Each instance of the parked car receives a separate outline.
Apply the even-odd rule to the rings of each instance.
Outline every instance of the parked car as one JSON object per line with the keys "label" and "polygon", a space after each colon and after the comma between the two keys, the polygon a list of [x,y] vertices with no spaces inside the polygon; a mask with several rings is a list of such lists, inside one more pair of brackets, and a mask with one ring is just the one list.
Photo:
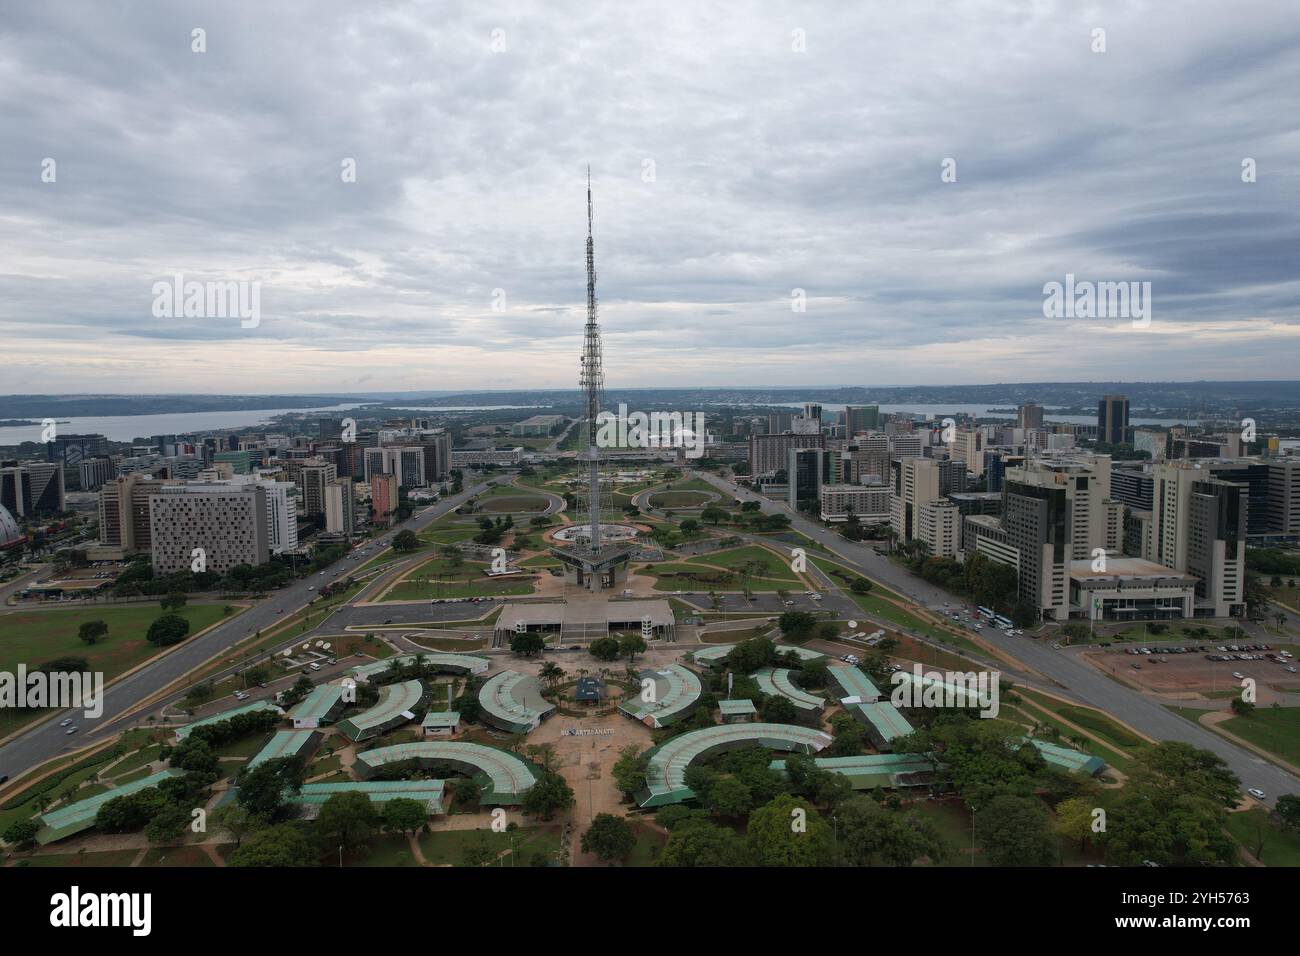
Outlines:
{"label": "parked car", "polygon": [[1244,675],[1238,671],[1232,672],[1232,677],[1236,679],[1243,679]]}
{"label": "parked car", "polygon": [[1256,788],[1250,788],[1246,791],[1249,795],[1259,800],[1262,800],[1266,798],[1266,794],[1262,789]]}

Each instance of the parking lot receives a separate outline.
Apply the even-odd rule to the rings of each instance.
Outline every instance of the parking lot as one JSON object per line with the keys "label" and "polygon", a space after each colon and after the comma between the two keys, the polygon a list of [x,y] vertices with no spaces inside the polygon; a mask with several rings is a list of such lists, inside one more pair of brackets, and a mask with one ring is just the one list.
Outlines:
{"label": "parking lot", "polygon": [[1279,694],[1300,692],[1300,668],[1294,656],[1297,652],[1295,646],[1263,643],[1217,644],[1212,643],[1137,644],[1089,649],[1083,656],[1098,667],[1150,691],[1169,694],[1190,693],[1216,695],[1239,688],[1244,678],[1255,680],[1260,703],[1267,703]]}

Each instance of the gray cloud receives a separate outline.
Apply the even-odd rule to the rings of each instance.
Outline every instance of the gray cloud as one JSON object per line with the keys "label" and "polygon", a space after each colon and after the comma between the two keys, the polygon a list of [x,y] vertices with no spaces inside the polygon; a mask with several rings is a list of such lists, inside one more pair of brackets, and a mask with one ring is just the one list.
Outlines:
{"label": "gray cloud", "polygon": [[[1300,12],[1276,3],[1000,2],[639,4],[631,8],[585,4],[250,2],[28,4],[8,11],[0,40],[0,366],[1,391],[311,390],[376,380],[392,388],[567,387],[575,379],[583,313],[584,167],[594,168],[600,298],[610,384],[893,384],[1021,379],[1293,377],[1300,338],[1297,203],[1300,198]],[[1116,320],[1062,322],[1042,318],[1042,285],[1071,273],[1094,280],[1151,280],[1156,320],[1143,331]],[[229,319],[155,319],[150,287],[180,271],[193,280],[260,280],[263,318],[254,330]],[[207,30],[208,53],[190,52],[192,28]],[[1241,183],[1242,158],[1257,160],[1259,182]],[[40,182],[42,158],[58,161],[57,183]],[[1093,27],[1107,30],[1107,53],[1089,51]],[[940,162],[956,159],[958,182],[940,182]],[[340,181],[345,158],[357,160],[357,183]],[[790,311],[794,288],[807,292],[807,312]],[[806,32],[807,53],[791,51],[793,30]],[[491,51],[493,30],[504,30],[505,51]]]}

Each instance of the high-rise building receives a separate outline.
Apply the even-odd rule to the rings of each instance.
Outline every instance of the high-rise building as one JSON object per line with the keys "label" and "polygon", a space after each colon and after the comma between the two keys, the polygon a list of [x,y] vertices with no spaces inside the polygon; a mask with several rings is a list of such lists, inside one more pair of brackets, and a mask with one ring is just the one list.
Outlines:
{"label": "high-rise building", "polygon": [[117,474],[117,465],[111,457],[102,455],[82,459],[78,465],[80,487],[82,491],[98,491],[105,483],[114,479]]}
{"label": "high-rise building", "polygon": [[215,453],[213,462],[230,464],[235,474],[250,474],[253,466],[253,459],[251,450],[240,450],[236,451],[224,451]]}
{"label": "high-rise building", "polygon": [[1098,441],[1114,445],[1124,444],[1129,423],[1129,399],[1122,395],[1105,395],[1098,403]]}
{"label": "high-rise building", "polygon": [[825,437],[820,434],[796,434],[786,433],[751,436],[749,459],[751,475],[756,479],[762,476],[769,476],[788,468],[789,454],[792,449],[825,449]]}
{"label": "high-rise building", "polygon": [[789,452],[787,467],[788,496],[787,500],[790,507],[795,510],[806,508],[810,502],[819,502],[821,486],[832,482],[833,453],[820,448],[792,448]]}
{"label": "high-rise building", "polygon": [[919,506],[926,502],[942,499],[940,466],[937,460],[917,457],[907,457],[893,460],[892,465],[891,515],[890,524],[900,543],[907,543],[919,536]]}
{"label": "high-rise building", "polygon": [[241,564],[258,565],[269,560],[270,553],[267,517],[266,489],[251,483],[247,485],[197,490],[181,485],[165,486],[149,497],[152,563],[155,574],[168,574],[193,568],[196,557],[200,556],[208,572],[224,573]]}
{"label": "high-rise building", "polygon": [[[427,484],[425,467],[426,459],[426,446],[382,446],[366,448],[364,454],[365,479],[369,482],[375,474],[392,474],[398,477],[399,487],[408,488],[423,487]],[[434,451],[435,460],[439,452],[435,446]]]}
{"label": "high-rise building", "polygon": [[1300,458],[1274,459],[1268,462],[1268,504],[1267,509],[1270,531],[1280,535],[1295,536],[1300,535]]}
{"label": "high-rise building", "polygon": [[1017,413],[1017,427],[1022,429],[1039,428],[1043,427],[1043,419],[1044,411],[1043,406],[1035,403],[1026,403],[1019,406]]}
{"label": "high-rise building", "polygon": [[328,483],[324,490],[324,510],[326,521],[325,529],[327,533],[340,534],[350,539],[355,536],[356,523],[355,518],[355,495],[351,480],[347,478],[335,478]]}
{"label": "high-rise building", "polygon": [[10,460],[0,464],[0,504],[16,519],[56,515],[66,510],[65,480],[62,463],[21,462]]}
{"label": "high-rise building", "polygon": [[298,483],[302,489],[304,506],[303,511],[305,515],[323,514],[325,510],[325,490],[328,484],[338,478],[336,465],[317,459],[303,463],[299,473]]}
{"label": "high-rise building", "polygon": [[847,406],[845,411],[846,437],[851,437],[879,428],[879,405],[867,405],[865,406]]}
{"label": "high-rise building", "polygon": [[373,476],[370,482],[372,511],[372,519],[375,524],[385,526],[389,523],[392,514],[398,506],[399,489],[396,476],[389,474],[378,474]]}

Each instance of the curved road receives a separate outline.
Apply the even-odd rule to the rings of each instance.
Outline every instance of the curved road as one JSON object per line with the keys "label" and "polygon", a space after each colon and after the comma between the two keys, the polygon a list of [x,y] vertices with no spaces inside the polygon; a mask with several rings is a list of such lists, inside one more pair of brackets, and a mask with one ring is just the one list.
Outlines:
{"label": "curved road", "polygon": [[[1218,754],[1240,778],[1243,788],[1260,788],[1267,795],[1265,802],[1272,807],[1280,794],[1300,793],[1300,778],[1215,733],[1176,714],[1155,701],[1117,682],[1089,665],[1036,639],[1002,637],[997,640],[1003,649],[1042,674],[1058,682],[1080,700],[1115,717],[1154,739],[1182,741]],[[824,545],[857,570],[924,606],[932,607],[947,602],[960,606],[965,600],[927,583],[868,547],[850,541],[780,504],[710,473],[699,471],[696,475],[742,501],[759,501],[762,512],[790,517],[792,529]]]}
{"label": "curved road", "polygon": [[[345,579],[356,569],[347,557],[316,574],[297,580],[227,622],[190,641],[104,689],[103,716],[87,719],[80,710],[67,710],[56,713],[0,747],[0,774],[11,778],[53,758],[102,740],[106,734],[118,732],[142,703],[259,630],[266,630],[311,602],[320,586]],[[511,477],[507,474],[479,484],[427,508],[372,541],[383,549],[398,531],[409,529],[417,532],[463,503],[467,498]],[[70,716],[81,731],[69,737],[58,723]]]}

